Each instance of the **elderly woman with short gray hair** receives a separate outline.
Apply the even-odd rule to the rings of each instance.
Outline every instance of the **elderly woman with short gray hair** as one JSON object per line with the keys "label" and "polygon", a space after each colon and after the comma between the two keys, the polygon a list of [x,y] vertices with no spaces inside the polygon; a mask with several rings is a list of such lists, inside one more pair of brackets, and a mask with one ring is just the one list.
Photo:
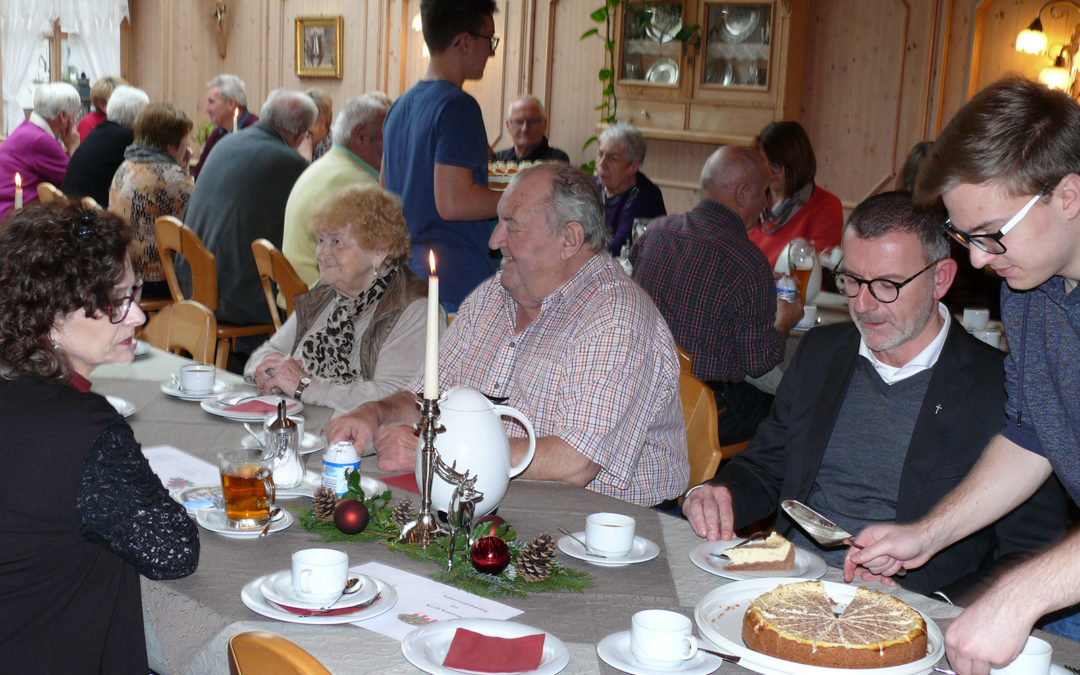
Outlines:
{"label": "elderly woman with short gray hair", "polygon": [[609,249],[612,255],[618,255],[625,244],[630,244],[634,220],[641,218],[649,219],[667,214],[661,190],[639,170],[645,155],[646,145],[641,132],[631,125],[623,122],[616,122],[600,133],[596,162],[596,181],[602,188],[606,222],[611,238]]}
{"label": "elderly woman with short gray hair", "polygon": [[75,197],[91,197],[103,208],[108,206],[110,184],[115,173],[123,161],[127,147],[131,145],[134,139],[133,124],[137,114],[149,101],[149,96],[142,90],[124,84],[115,88],[106,106],[107,119],[94,128],[72,156],[64,178],[62,189],[65,194]]}
{"label": "elderly woman with short gray hair", "polygon": [[0,219],[5,218],[14,207],[16,188],[14,177],[19,172],[22,182],[24,204],[37,199],[36,186],[45,181],[57,186],[62,185],[70,158],[79,145],[79,137],[76,127],[76,118],[82,103],[74,86],[61,82],[37,85],[34,96],[34,108],[29,118],[13,131],[0,146]]}

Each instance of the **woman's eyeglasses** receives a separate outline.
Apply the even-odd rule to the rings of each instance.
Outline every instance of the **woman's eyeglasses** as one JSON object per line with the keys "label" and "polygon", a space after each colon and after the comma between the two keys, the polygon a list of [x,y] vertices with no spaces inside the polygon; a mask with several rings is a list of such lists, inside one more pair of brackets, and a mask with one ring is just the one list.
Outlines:
{"label": "woman's eyeglasses", "polygon": [[140,301],[143,288],[143,280],[137,279],[132,287],[132,292],[127,296],[106,306],[105,311],[109,318],[111,324],[120,324],[125,320],[131,308],[132,304],[136,304]]}

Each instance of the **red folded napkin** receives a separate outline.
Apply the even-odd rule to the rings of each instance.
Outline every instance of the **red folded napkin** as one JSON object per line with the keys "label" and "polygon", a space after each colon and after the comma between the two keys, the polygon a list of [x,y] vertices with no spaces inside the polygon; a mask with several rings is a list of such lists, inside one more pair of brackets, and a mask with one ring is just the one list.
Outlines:
{"label": "red folded napkin", "polygon": [[455,634],[443,663],[444,667],[480,672],[497,673],[507,673],[536,670],[541,663],[545,638],[543,633],[515,638],[501,638],[486,635],[462,628],[457,628]]}
{"label": "red folded napkin", "polygon": [[[265,401],[258,399],[253,399],[226,407],[225,410],[229,412],[246,413],[267,413],[276,412],[277,408],[277,404],[271,404]],[[287,403],[287,408],[290,407]]]}
{"label": "red folded napkin", "polygon": [[382,478],[383,482],[392,487],[409,491],[415,494],[419,494],[419,491],[414,473],[408,473],[390,477]]}
{"label": "red folded napkin", "polygon": [[268,600],[272,604],[289,613],[300,616],[309,616],[315,614],[322,616],[335,616],[351,614],[367,609],[370,605],[362,603],[358,606],[345,607],[332,609],[324,612],[318,609],[311,609],[294,607]]}

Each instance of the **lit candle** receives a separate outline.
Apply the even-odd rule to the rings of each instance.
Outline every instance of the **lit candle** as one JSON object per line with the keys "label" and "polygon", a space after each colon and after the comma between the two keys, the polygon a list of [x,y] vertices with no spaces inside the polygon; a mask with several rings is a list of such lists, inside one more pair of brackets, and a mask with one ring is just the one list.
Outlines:
{"label": "lit candle", "polygon": [[429,260],[431,272],[429,277],[427,315],[427,320],[424,399],[437,399],[439,394],[438,381],[439,316],[439,281],[435,271],[435,260],[433,252],[429,250]]}
{"label": "lit candle", "polygon": [[23,205],[23,195],[22,182],[20,173],[16,172],[15,175],[15,187],[16,185],[15,194],[14,209],[17,211],[21,209]]}
{"label": "lit candle", "polygon": [[238,107],[234,108],[233,125],[233,130],[234,134],[237,130],[238,120],[239,111]]}

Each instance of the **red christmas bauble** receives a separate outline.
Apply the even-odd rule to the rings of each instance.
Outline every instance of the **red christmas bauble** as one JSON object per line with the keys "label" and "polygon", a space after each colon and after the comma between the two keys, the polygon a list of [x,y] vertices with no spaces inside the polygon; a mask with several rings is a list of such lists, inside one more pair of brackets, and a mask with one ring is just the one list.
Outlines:
{"label": "red christmas bauble", "polygon": [[510,551],[508,545],[500,538],[493,536],[486,536],[476,541],[471,550],[471,563],[478,572],[490,574],[499,574],[510,564]]}
{"label": "red christmas bauble", "polygon": [[474,527],[484,523],[491,523],[494,527],[493,531],[507,522],[500,516],[493,514],[488,514],[478,519],[473,523]]}
{"label": "red christmas bauble", "polygon": [[339,530],[346,534],[357,534],[365,529],[369,521],[370,515],[366,506],[361,502],[355,499],[347,499],[338,503],[334,512],[334,523]]}

